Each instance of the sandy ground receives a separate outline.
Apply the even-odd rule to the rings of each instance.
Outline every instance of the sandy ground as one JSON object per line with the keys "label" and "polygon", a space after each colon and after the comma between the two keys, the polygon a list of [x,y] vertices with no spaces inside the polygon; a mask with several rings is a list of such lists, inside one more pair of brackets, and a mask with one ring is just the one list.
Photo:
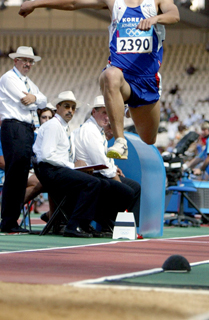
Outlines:
{"label": "sandy ground", "polygon": [[[8,283],[0,283],[0,320],[17,320],[21,319],[34,320],[56,320],[66,319],[75,320],[81,319],[90,320],[117,320],[121,319],[134,320],[140,319],[147,320],[171,320],[190,319],[199,314],[209,313],[209,292],[206,294],[199,294],[197,290],[196,294],[185,293],[146,291],[126,289],[108,288],[101,289],[99,288],[80,288],[68,286],[42,285],[12,284]],[[209,319],[209,315],[203,319]]]}

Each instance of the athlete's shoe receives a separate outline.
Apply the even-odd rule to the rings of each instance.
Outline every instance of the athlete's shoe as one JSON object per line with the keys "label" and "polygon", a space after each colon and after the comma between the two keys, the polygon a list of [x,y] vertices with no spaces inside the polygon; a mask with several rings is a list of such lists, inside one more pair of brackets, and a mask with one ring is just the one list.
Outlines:
{"label": "athlete's shoe", "polygon": [[126,160],[128,157],[128,150],[127,143],[126,139],[122,138],[117,138],[115,141],[114,145],[112,147],[108,148],[107,153],[107,157],[111,158],[120,159]]}

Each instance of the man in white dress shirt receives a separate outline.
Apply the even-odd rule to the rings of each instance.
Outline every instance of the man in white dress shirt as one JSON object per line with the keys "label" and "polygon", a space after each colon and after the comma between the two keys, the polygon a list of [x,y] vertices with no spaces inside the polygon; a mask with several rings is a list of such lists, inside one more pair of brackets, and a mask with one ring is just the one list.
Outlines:
{"label": "man in white dress shirt", "polygon": [[[76,159],[84,160],[87,165],[92,165],[97,163],[101,163],[105,164],[109,168],[102,170],[98,171],[94,171],[94,176],[95,176],[101,179],[106,179],[110,184],[113,188],[113,193],[116,200],[118,195],[119,200],[116,204],[117,206],[119,201],[121,203],[125,200],[120,197],[122,191],[125,193],[127,189],[131,188],[134,192],[134,196],[132,201],[126,209],[131,212],[134,212],[137,226],[139,225],[139,216],[140,202],[141,188],[138,182],[131,179],[125,178],[121,170],[115,165],[114,159],[107,157],[107,153],[108,145],[104,130],[104,127],[109,124],[109,120],[105,104],[104,97],[101,95],[95,98],[94,102],[94,106],[91,113],[91,117],[81,126],[79,130],[75,130],[75,145]],[[114,221],[114,211],[112,214]]]}
{"label": "man in white dress shirt", "polygon": [[45,108],[48,99],[42,94],[37,86],[28,78],[27,74],[35,63],[41,60],[41,57],[35,56],[32,47],[20,46],[15,53],[10,53],[9,57],[14,60],[14,67],[3,75],[0,80],[0,117],[2,121],[1,134],[1,139],[5,163],[5,180],[3,190],[1,217],[1,231],[14,233],[18,232],[27,232],[27,230],[20,227],[17,222],[20,215],[24,199],[30,165],[30,161],[32,152],[32,146],[34,139],[34,125],[33,121],[37,108]]}
{"label": "man in white dress shirt", "polygon": [[86,173],[76,170],[75,167],[86,166],[85,162],[77,160],[74,164],[74,147],[72,134],[69,140],[69,130],[68,123],[73,117],[77,103],[74,95],[72,91],[61,92],[55,102],[57,109],[55,117],[43,124],[39,129],[36,141],[33,147],[33,150],[37,158],[39,174],[39,178],[43,186],[47,188],[47,191],[55,197],[61,198],[66,194],[68,197],[65,206],[66,212],[69,216],[69,220],[64,232],[63,236],[70,237],[92,237],[95,230],[89,226],[94,217],[97,205],[97,201],[100,195],[101,185],[99,180]]}
{"label": "man in white dress shirt", "polygon": [[[100,179],[86,173],[74,169],[79,166],[85,171],[86,162],[81,159],[75,159],[75,155],[74,134],[72,132],[69,139],[69,130],[68,123],[72,118],[74,114],[76,106],[76,100],[74,95],[70,90],[59,94],[55,104],[57,108],[57,111],[54,118],[45,123],[40,127],[36,141],[33,147],[33,149],[37,157],[39,172],[39,178],[43,186],[46,187],[47,191],[55,197],[60,196],[67,195],[67,201],[65,205],[65,210],[70,218],[62,236],[73,237],[107,236],[106,227],[112,212],[116,215],[118,211],[124,211],[132,200],[134,194],[132,189],[128,187],[126,188],[120,187],[116,195],[114,188],[108,181]],[[90,222],[96,219],[97,222],[102,222],[102,232],[100,233],[91,226]]]}

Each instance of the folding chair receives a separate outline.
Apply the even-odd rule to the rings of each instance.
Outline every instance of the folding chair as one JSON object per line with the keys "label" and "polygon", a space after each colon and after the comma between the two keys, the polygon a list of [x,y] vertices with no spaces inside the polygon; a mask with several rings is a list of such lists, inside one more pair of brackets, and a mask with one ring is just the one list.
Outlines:
{"label": "folding chair", "polygon": [[27,225],[29,229],[29,233],[33,233],[32,231],[31,224],[30,213],[33,203],[34,205],[34,200],[32,200],[27,203],[28,204],[23,205],[22,210],[22,214],[23,216],[20,224],[21,228],[23,225],[26,230]]}
{"label": "folding chair", "polygon": [[198,207],[195,204],[190,198],[187,193],[188,192],[195,192],[197,191],[196,188],[191,187],[179,186],[172,186],[168,187],[168,189],[169,191],[176,192],[179,194],[179,204],[177,213],[175,216],[168,218],[165,219],[168,220],[177,220],[177,226],[182,226],[182,221],[188,220],[189,221],[193,224],[191,225],[195,227],[200,227],[200,223],[197,219],[190,217],[192,216],[186,215],[184,213],[184,206],[183,199],[186,198],[191,205],[196,209],[198,213],[202,216],[202,214]]}
{"label": "folding chair", "polygon": [[[67,223],[69,219],[62,208],[65,203],[67,199],[67,197],[66,195],[58,202],[52,194],[46,190],[45,190],[50,196],[56,207],[56,208],[51,217],[43,229],[40,233],[40,235],[44,235],[48,233],[52,227],[55,227],[59,219],[60,221],[63,220]],[[32,157],[32,162],[34,169],[35,173],[39,180],[40,180],[39,176],[39,172],[38,168],[37,159],[34,157]],[[45,186],[44,187],[45,189]]]}
{"label": "folding chair", "polygon": [[50,197],[51,197],[53,201],[56,206],[56,208],[51,217],[41,232],[40,235],[44,235],[48,233],[53,226],[56,226],[57,222],[62,219],[64,218],[64,220],[66,223],[67,225],[68,220],[69,220],[66,215],[62,208],[62,207],[65,203],[67,198],[66,194],[59,203],[55,200],[53,196],[50,193]]}

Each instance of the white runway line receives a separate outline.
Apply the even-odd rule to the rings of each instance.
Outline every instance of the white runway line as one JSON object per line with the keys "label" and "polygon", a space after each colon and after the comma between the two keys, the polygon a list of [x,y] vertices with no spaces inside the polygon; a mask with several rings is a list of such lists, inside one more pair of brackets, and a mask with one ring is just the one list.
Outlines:
{"label": "white runway line", "polygon": [[[103,287],[102,282],[107,281],[113,281],[125,279],[142,276],[150,275],[163,272],[163,269],[161,268],[155,268],[153,269],[145,270],[137,272],[123,274],[105,277],[101,277],[96,279],[89,279],[87,280],[70,283],[66,283],[65,285],[78,286],[86,286],[88,287],[89,285],[98,286],[98,284],[101,284]],[[200,261],[192,263],[190,263],[191,268],[192,267],[197,266],[204,264],[209,264],[209,260],[203,260],[205,261]],[[131,286],[125,286],[124,287],[128,288]],[[114,287],[110,285],[109,285],[109,287]],[[209,295],[209,291],[207,291],[208,293]],[[154,287],[149,287],[152,288]],[[178,289],[181,290],[183,289]]]}
{"label": "white runway line", "polygon": [[[81,248],[94,246],[98,246],[103,245],[101,246],[114,244],[121,243],[123,242],[119,241],[113,241],[111,242],[98,243],[83,245],[76,245],[72,246],[56,247],[45,248],[35,249],[30,249],[15,251],[5,251],[0,252],[0,254],[5,254],[22,253],[44,251],[59,250],[68,249]],[[151,239],[144,239],[140,240],[127,241],[129,240],[125,241],[127,242],[136,242],[140,243],[145,241],[149,241]]]}

